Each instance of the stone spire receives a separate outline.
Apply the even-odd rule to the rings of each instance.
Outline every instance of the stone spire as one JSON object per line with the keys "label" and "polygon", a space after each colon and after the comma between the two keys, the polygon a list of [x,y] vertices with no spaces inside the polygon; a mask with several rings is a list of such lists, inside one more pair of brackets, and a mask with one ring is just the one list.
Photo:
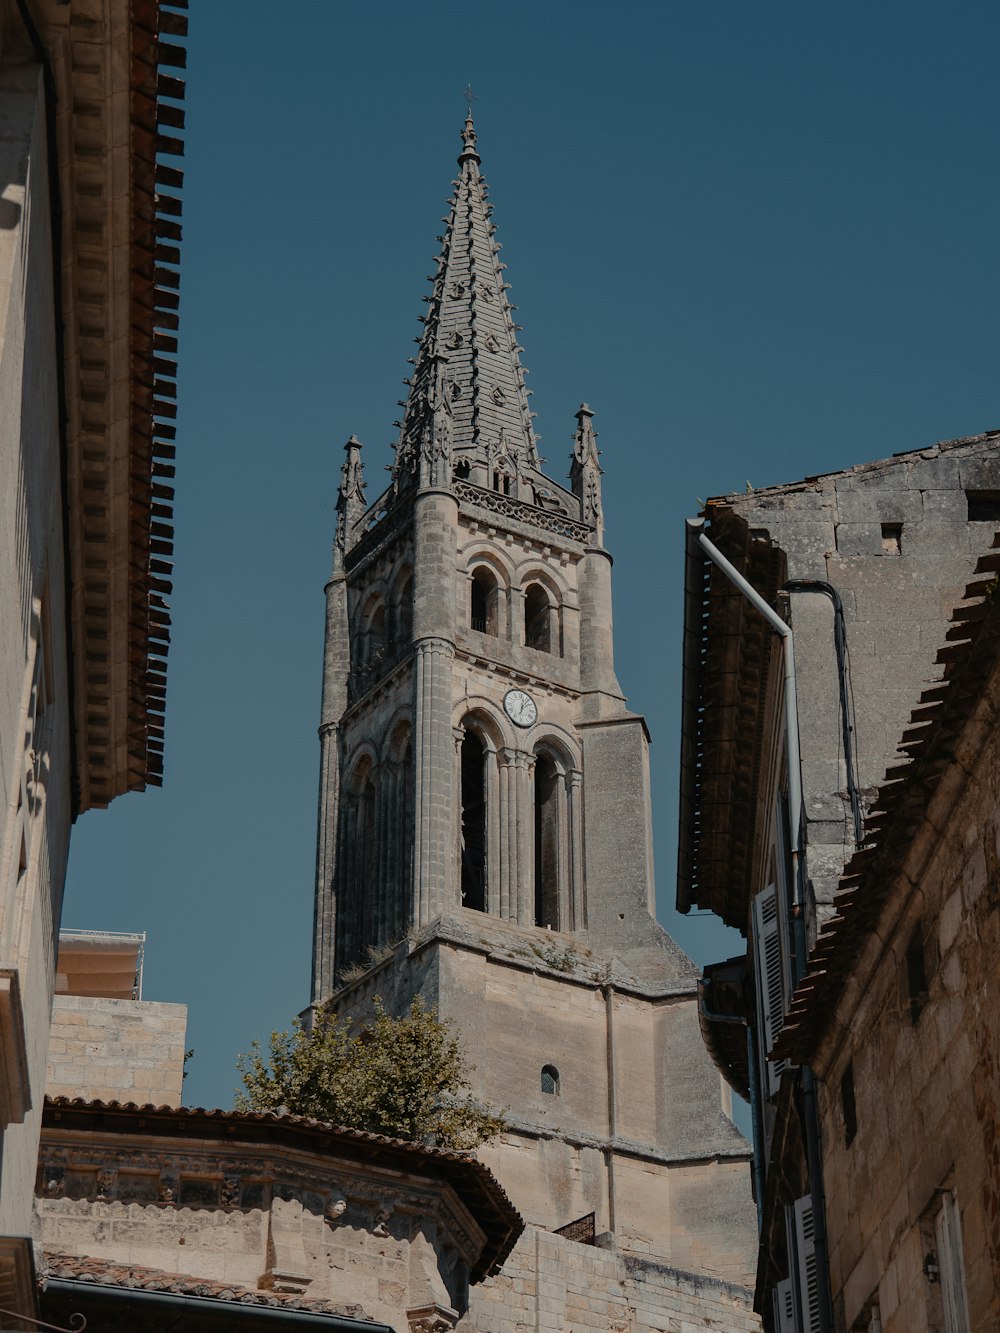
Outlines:
{"label": "stone spire", "polygon": [[[462,133],[463,148],[458,160],[460,171],[452,196],[433,283],[413,371],[393,469],[397,487],[403,489],[419,477],[421,485],[450,483],[451,464],[465,462],[538,468],[539,461],[515,326],[493,225],[486,183],[482,176],[471,114]],[[440,475],[445,436],[451,455],[445,476],[435,484],[426,479],[429,472]],[[447,395],[448,420],[443,419],[442,391]]]}
{"label": "stone spire", "polygon": [[602,469],[599,463],[599,451],[596,444],[597,435],[592,426],[593,411],[584,402],[576,413],[578,427],[575,433],[570,475],[572,491],[580,502],[582,521],[595,526],[595,545],[603,546],[604,524],[601,490]]}
{"label": "stone spire", "polygon": [[341,479],[336,507],[337,517],[333,556],[334,572],[342,569],[344,556],[354,543],[353,527],[366,510],[365,486],[361,456],[362,444],[353,434],[344,446],[346,456],[341,471]]}

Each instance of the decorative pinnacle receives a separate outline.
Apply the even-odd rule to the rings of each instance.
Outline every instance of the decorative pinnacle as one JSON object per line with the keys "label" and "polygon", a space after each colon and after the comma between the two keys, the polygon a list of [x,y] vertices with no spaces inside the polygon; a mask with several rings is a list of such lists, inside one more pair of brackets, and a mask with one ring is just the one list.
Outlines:
{"label": "decorative pinnacle", "polygon": [[468,115],[462,132],[463,150],[457,160],[460,166],[467,161],[473,161],[478,165],[482,162],[476,147],[477,138],[472,118],[470,105],[470,111]]}

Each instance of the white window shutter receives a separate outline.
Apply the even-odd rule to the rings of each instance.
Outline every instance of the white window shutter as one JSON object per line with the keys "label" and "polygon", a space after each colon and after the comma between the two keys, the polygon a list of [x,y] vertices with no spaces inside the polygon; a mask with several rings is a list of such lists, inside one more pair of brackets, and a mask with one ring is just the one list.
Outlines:
{"label": "white window shutter", "polygon": [[811,1195],[806,1195],[795,1201],[793,1206],[796,1264],[802,1319],[802,1333],[820,1333],[820,1308],[819,1279],[814,1239],[813,1214]]}
{"label": "white window shutter", "polygon": [[781,1074],[786,1066],[784,1061],[768,1061],[766,1057],[772,1048],[783,1025],[785,1010],[785,966],[782,934],[783,922],[779,907],[776,886],[770,885],[755,898],[753,904],[753,923],[758,1011],[758,1028],[761,1048],[762,1080],[766,1096],[773,1097],[778,1091]]}
{"label": "white window shutter", "polygon": [[796,1328],[795,1317],[794,1287],[791,1278],[777,1283],[773,1291],[774,1321],[775,1333],[798,1333]]}
{"label": "white window shutter", "polygon": [[935,1221],[935,1226],[945,1333],[968,1333],[970,1329],[965,1286],[960,1217],[954,1194],[946,1193],[943,1198],[942,1206]]}

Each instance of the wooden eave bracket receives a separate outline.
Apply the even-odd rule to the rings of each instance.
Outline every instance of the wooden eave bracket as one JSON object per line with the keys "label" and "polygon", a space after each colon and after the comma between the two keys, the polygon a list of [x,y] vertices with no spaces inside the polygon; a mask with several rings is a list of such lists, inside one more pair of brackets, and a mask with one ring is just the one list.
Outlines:
{"label": "wooden eave bracket", "polygon": [[20,992],[19,974],[17,967],[0,967],[0,1126],[22,1122],[32,1106],[29,1079],[24,1020]]}

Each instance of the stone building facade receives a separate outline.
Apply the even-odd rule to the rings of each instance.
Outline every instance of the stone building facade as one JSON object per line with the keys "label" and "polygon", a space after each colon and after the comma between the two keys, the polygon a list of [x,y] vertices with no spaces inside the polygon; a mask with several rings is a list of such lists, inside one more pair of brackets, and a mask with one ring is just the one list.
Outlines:
{"label": "stone building facade", "polygon": [[1000,613],[996,594],[1000,550],[982,557],[938,656],[943,679],[923,692],[905,737],[907,761],[891,773],[868,822],[869,840],[853,858],[834,902],[836,913],[820,936],[779,1038],[778,1057],[811,1065],[819,1082],[831,1287],[837,1325],[849,1331],[879,1326],[885,1333],[986,1333],[1000,1326],[1000,1165],[997,1154],[1000,1095],[1000,996],[996,964],[1000,942]]}
{"label": "stone building facade", "polygon": [[869,831],[878,785],[904,736],[912,707],[935,673],[935,656],[981,553],[989,547],[1000,515],[1000,434],[952,441],[823,477],[709,501],[703,520],[689,522],[686,579],[684,706],[678,907],[710,909],[748,938],[748,954],[707,969],[701,983],[703,1035],[720,1069],[754,1104],[755,1176],[760,1236],[755,1303],[768,1328],[823,1333],[837,1325],[827,1225],[832,1206],[825,1168],[827,1086],[809,1060],[783,1058],[779,1039],[797,986],[810,988],[810,957],[825,923],[835,911],[835,892],[845,865]]}
{"label": "stone building facade", "polygon": [[181,151],[181,84],[165,71],[184,57],[170,33],[183,32],[184,16],[151,0],[0,0],[0,809],[0,1306],[34,1312],[29,1233],[55,966],[54,956],[72,821],[81,813],[160,780],[171,542],[171,475],[177,306],[180,174],[165,160]]}
{"label": "stone building facade", "polygon": [[[412,371],[388,490],[369,504],[357,439],[346,444],[326,608],[313,1000],[364,1021],[377,995],[397,1013],[419,995],[453,1023],[475,1061],[474,1096],[508,1108],[510,1130],[483,1154],[531,1226],[515,1263],[526,1270],[548,1233],[578,1222],[625,1257],[696,1275],[703,1292],[717,1281],[722,1301],[752,1273],[753,1227],[745,1142],[726,1114],[728,1098],[700,1043],[695,968],[655,921],[647,728],[627,707],[614,671],[609,553],[604,542],[602,470],[590,407],[578,409],[568,489],[542,472],[506,280],[471,119],[463,132],[458,177]],[[511,1328],[549,1316],[537,1282],[524,1310],[500,1314],[486,1283],[474,1293],[467,1327]],[[620,1300],[624,1269],[601,1255]]]}

